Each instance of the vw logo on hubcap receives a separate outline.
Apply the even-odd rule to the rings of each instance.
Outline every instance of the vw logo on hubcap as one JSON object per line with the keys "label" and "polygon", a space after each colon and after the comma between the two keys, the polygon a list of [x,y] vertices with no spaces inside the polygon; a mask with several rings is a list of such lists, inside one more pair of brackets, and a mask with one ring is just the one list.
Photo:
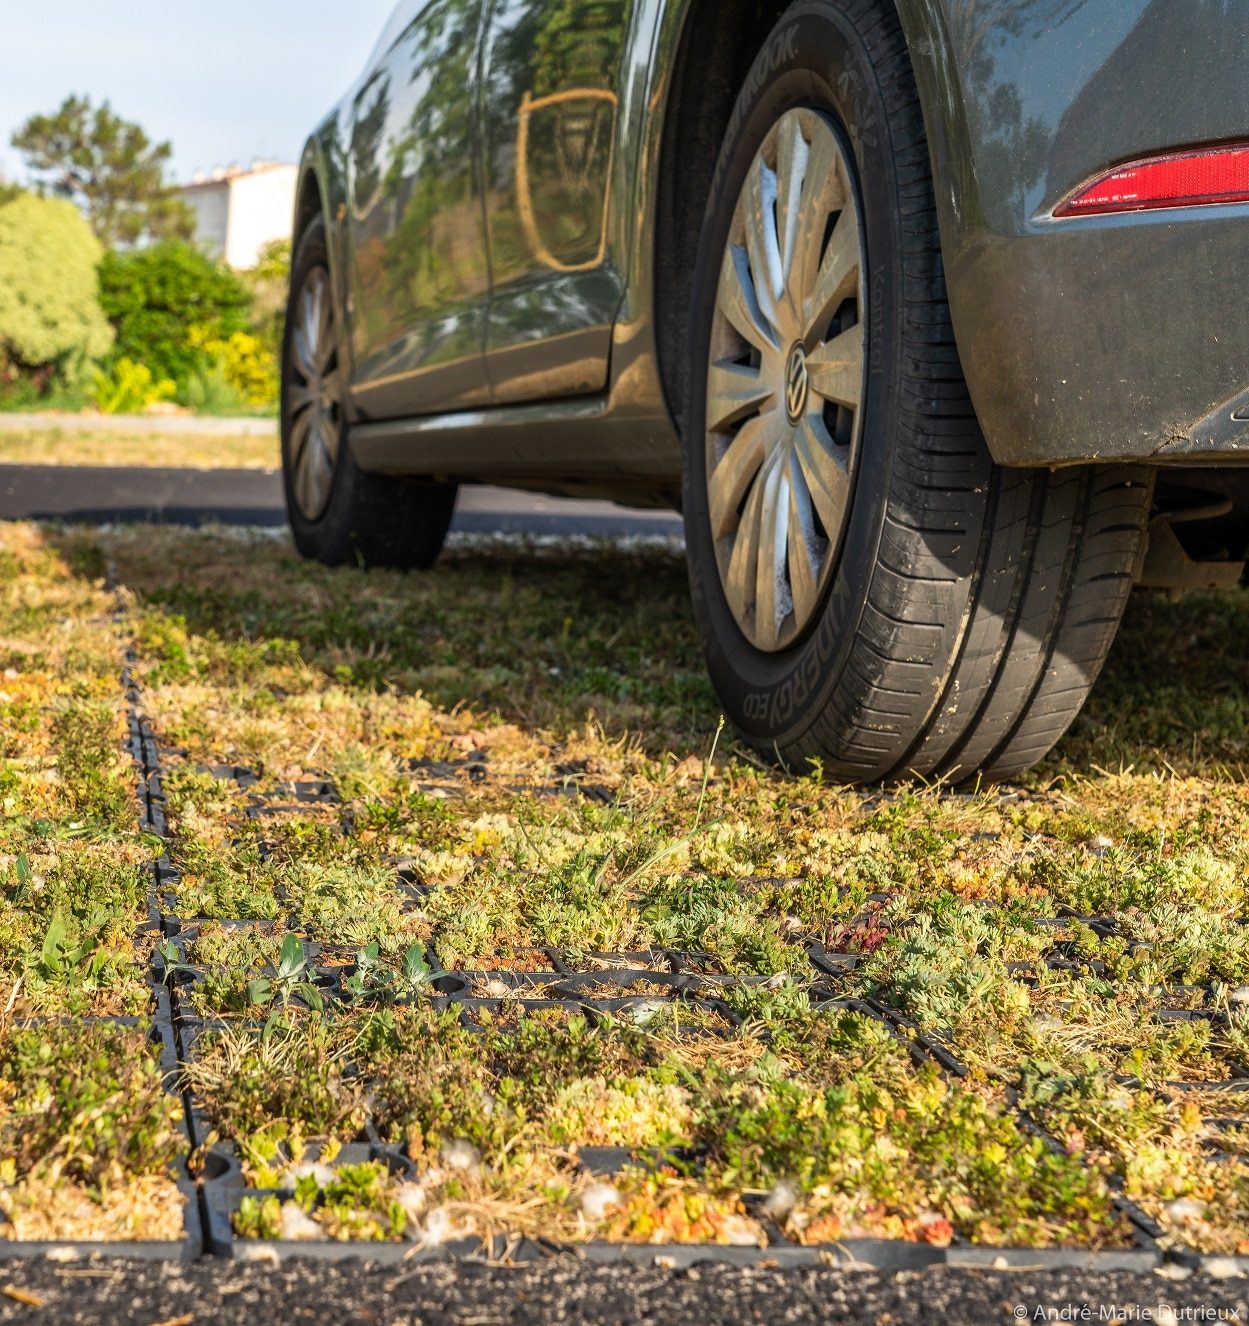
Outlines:
{"label": "vw logo on hubcap", "polygon": [[809,391],[809,378],[806,352],[802,344],[796,344],[791,352],[786,372],[786,402],[787,412],[791,423],[796,423],[806,409]]}

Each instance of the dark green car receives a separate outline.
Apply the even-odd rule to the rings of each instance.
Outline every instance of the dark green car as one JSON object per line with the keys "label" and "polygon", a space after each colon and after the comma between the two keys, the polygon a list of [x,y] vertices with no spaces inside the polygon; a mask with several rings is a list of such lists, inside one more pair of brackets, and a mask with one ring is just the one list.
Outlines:
{"label": "dark green car", "polygon": [[311,138],[304,155],[283,376],[283,452],[289,513],[299,550],[324,561],[429,566],[446,536],[458,483],[482,481],[683,509],[694,604],[711,673],[728,716],[756,749],[795,767],[817,757],[832,777],[1011,775],[1043,756],[1070,723],[1102,665],[1134,582],[1179,589],[1240,583],[1249,528],[1249,486],[1236,464],[1249,456],[1249,303],[1239,285],[1249,240],[1249,6],[1219,0],[403,0],[359,81]]}

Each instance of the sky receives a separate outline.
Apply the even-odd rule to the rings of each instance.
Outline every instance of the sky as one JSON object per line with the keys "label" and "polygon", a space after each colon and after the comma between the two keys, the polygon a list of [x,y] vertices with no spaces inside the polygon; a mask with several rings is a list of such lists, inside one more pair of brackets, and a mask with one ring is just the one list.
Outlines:
{"label": "sky", "polygon": [[54,110],[70,92],[109,100],[117,113],[139,122],[153,139],[173,141],[172,176],[181,183],[197,172],[255,159],[295,161],[309,132],[359,75],[397,0],[97,0],[0,0],[6,34],[0,54],[0,172],[12,181],[24,178],[22,158],[8,145],[13,132],[30,114]]}

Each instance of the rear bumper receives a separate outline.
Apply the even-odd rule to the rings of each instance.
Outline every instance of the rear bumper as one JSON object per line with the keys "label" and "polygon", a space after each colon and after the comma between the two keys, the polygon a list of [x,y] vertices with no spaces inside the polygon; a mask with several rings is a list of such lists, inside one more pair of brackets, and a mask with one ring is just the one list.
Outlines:
{"label": "rear bumper", "polygon": [[971,394],[994,457],[1006,465],[1051,465],[1102,460],[1249,462],[1249,296],[1244,279],[1249,263],[1249,205],[1031,222],[1020,235],[1002,236],[983,228],[961,247],[947,274],[955,330]]}

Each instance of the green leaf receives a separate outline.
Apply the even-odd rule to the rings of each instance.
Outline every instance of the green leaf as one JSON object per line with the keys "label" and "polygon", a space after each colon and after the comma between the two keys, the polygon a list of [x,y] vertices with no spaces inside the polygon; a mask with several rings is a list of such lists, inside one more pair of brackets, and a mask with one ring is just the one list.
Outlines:
{"label": "green leaf", "polygon": [[50,974],[60,973],[64,966],[64,950],[68,934],[64,919],[57,912],[50,921],[43,940],[41,954],[42,967]]}
{"label": "green leaf", "polygon": [[410,985],[420,985],[428,982],[431,974],[431,970],[422,945],[414,942],[405,952],[403,960],[403,969],[406,982]]}
{"label": "green leaf", "polygon": [[284,938],[281,948],[277,974],[278,984],[286,984],[296,979],[304,970],[307,964],[302,940],[297,934],[289,934]]}
{"label": "green leaf", "polygon": [[268,1004],[273,999],[273,984],[268,977],[259,977],[248,981],[246,988],[247,997],[252,1006]]}

